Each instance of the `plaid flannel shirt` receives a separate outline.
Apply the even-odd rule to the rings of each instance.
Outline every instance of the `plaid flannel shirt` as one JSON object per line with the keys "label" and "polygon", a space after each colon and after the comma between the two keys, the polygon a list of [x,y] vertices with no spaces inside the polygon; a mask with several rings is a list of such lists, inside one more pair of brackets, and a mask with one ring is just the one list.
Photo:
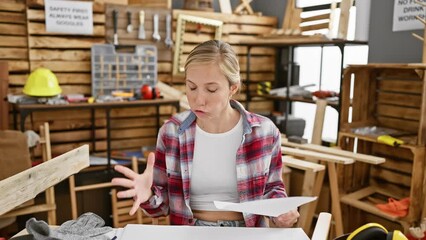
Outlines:
{"label": "plaid flannel shirt", "polygon": [[[145,203],[141,204],[141,208],[150,216],[155,217],[166,215],[170,215],[170,222],[174,225],[193,225],[195,221],[190,206],[190,185],[196,126],[196,115],[189,110],[174,116],[161,127],[157,140],[156,157],[154,168],[154,181],[152,189],[155,195]],[[231,106],[238,110],[243,117],[243,138],[242,143],[238,149],[236,158],[237,186],[240,202],[283,197],[287,197],[281,175],[282,165],[280,133],[272,121],[264,117],[246,111],[241,104],[231,99]],[[242,213],[247,227],[268,227],[265,217],[252,214]]]}

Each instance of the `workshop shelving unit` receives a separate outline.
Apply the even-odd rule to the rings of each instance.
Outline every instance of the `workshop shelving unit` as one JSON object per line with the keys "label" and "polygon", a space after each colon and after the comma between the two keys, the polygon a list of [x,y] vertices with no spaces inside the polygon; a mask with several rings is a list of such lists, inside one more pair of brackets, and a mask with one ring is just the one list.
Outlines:
{"label": "workshop shelving unit", "polygon": [[[368,221],[365,214],[353,214],[352,210],[357,209],[402,225],[405,231],[410,227],[419,223],[424,215],[424,180],[425,160],[426,126],[425,122],[426,113],[425,109],[426,105],[425,97],[426,91],[424,82],[426,66],[421,64],[370,64],[366,65],[353,65],[345,69],[341,97],[342,105],[340,119],[339,146],[345,150],[354,150],[358,152],[374,155],[386,158],[386,163],[374,166],[359,163],[340,169],[343,182],[339,185],[349,193],[341,198],[342,202],[352,207],[347,209],[352,216],[347,231],[351,231],[362,222]],[[390,197],[397,199],[410,197],[410,204],[407,217],[399,217],[380,211],[374,204],[387,202]],[[354,133],[355,129],[373,126],[384,128],[396,133],[395,137],[404,140],[404,144],[398,147],[386,145],[377,141],[377,135],[370,131],[366,134]],[[348,117],[352,106],[352,120]]]}

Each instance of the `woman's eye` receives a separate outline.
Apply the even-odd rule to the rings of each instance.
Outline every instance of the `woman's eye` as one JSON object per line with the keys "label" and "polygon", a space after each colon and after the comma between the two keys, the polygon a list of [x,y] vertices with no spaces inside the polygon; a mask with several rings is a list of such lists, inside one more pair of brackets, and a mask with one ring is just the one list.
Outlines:
{"label": "woman's eye", "polygon": [[206,89],[211,93],[213,93],[217,91],[217,89]]}

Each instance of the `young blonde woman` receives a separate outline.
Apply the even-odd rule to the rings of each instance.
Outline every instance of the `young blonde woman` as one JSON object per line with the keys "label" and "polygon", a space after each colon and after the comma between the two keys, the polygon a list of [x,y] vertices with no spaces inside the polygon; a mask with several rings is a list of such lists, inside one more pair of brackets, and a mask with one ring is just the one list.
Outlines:
{"label": "young blonde woman", "polygon": [[[116,178],[112,180],[113,184],[130,189],[117,193],[119,198],[134,198],[134,205],[129,214],[134,214],[139,207],[153,217],[169,215],[171,223],[175,225],[268,227],[268,219],[263,216],[227,211],[221,211],[215,208],[213,201],[244,202],[272,198],[282,198],[287,196],[281,177],[282,159],[281,160],[280,132],[269,119],[247,111],[236,101],[231,98],[239,89],[241,84],[239,63],[235,53],[229,44],[221,41],[211,40],[196,46],[189,55],[185,65],[186,92],[191,109],[174,116],[161,127],[158,136],[155,154],[151,153],[148,157],[146,170],[140,175],[125,167],[117,165],[115,170],[124,174],[128,178]],[[295,210],[271,219],[272,225],[279,227],[292,227],[297,221],[299,213]]]}

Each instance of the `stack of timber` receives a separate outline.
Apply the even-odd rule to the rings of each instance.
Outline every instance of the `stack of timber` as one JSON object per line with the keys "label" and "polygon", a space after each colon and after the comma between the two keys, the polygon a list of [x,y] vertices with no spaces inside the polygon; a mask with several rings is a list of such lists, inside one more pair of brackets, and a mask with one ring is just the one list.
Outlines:
{"label": "stack of timber", "polygon": [[128,5],[135,5],[141,7],[155,8],[170,9],[172,8],[172,0],[128,0]]}
{"label": "stack of timber", "polygon": [[[179,14],[183,14],[201,17],[223,21],[223,27],[221,40],[225,41],[232,45],[239,57],[241,75],[243,83],[242,91],[235,98],[244,103],[246,100],[246,91],[250,91],[253,95],[256,91],[257,87],[257,83],[266,81],[271,82],[275,81],[275,50],[271,48],[255,47],[251,49],[250,84],[245,83],[246,75],[247,47],[238,45],[239,41],[255,39],[257,35],[268,33],[277,26],[277,17],[246,15],[223,14],[221,13],[184,10],[173,10],[174,28],[175,30],[177,19]],[[214,29],[205,27],[200,27],[195,24],[187,23],[183,37],[184,44],[182,47],[183,54],[182,59],[183,63],[191,50],[198,44],[207,40],[213,39],[213,33]],[[256,112],[269,112],[273,109],[273,105],[272,101],[261,99],[252,99],[249,110]],[[185,89],[183,79],[178,77],[174,77],[172,82],[167,82],[183,92]],[[176,32],[174,35],[174,41],[176,41]]]}
{"label": "stack of timber", "polygon": [[[347,232],[354,230],[359,224],[372,221],[382,223],[389,229],[402,229],[407,231],[409,227],[420,223],[425,214],[424,207],[424,196],[426,125],[426,102],[425,75],[426,65],[416,64],[370,64],[349,66],[344,73],[343,87],[341,92],[342,100],[339,139],[339,146],[344,149],[386,158],[386,162],[375,166],[359,163],[339,169],[342,189],[347,191],[347,195],[342,197],[342,201],[346,206],[347,215],[351,217],[347,224]],[[395,137],[404,140],[404,144],[397,147],[379,143],[374,133],[366,134],[355,133],[354,129],[373,126],[390,129],[396,133]],[[380,211],[374,204],[387,202],[390,197],[397,199],[410,197],[410,204],[407,217],[399,217]],[[349,118],[349,110],[352,106],[352,119]],[[350,96],[352,90],[353,94],[352,100]],[[350,84],[353,77],[353,85]]]}

